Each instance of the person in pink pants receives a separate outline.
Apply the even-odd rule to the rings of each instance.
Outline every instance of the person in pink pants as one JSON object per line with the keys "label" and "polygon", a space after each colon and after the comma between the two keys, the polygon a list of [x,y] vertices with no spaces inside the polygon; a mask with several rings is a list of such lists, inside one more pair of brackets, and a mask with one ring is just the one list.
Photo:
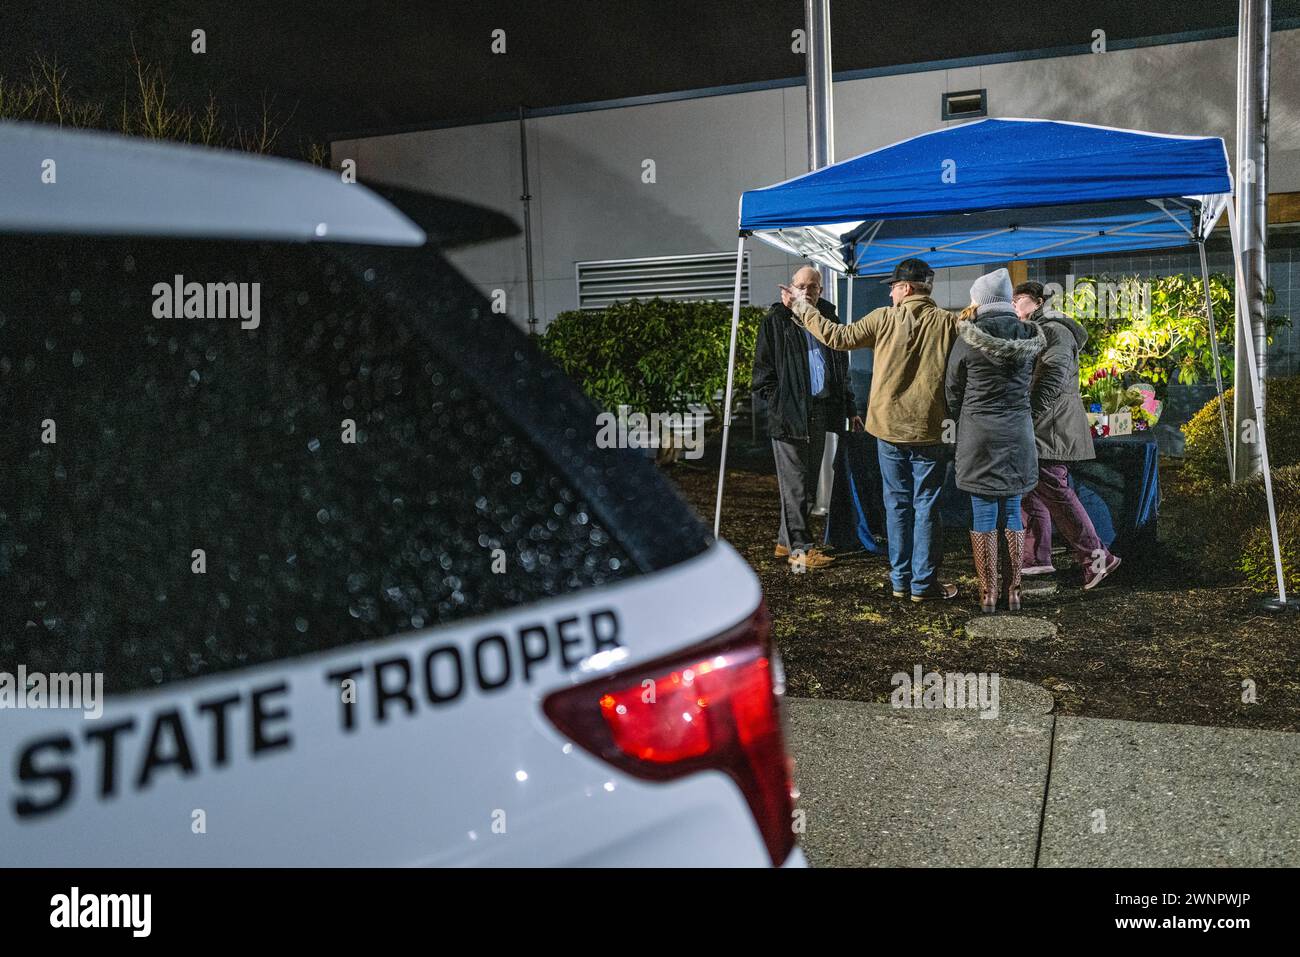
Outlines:
{"label": "person in pink pants", "polygon": [[1037,486],[1022,498],[1022,519],[1025,529],[1024,576],[1055,573],[1050,553],[1053,525],[1058,529],[1083,569],[1085,589],[1091,590],[1114,571],[1122,561],[1102,544],[1092,523],[1069,482],[1069,463],[1095,459],[1092,437],[1078,386],[1078,355],[1088,336],[1081,324],[1047,307],[1042,284],[1030,281],[1015,286],[1012,301],[1020,320],[1036,322],[1046,335],[1047,346],[1038,356],[1029,389],[1039,463]]}

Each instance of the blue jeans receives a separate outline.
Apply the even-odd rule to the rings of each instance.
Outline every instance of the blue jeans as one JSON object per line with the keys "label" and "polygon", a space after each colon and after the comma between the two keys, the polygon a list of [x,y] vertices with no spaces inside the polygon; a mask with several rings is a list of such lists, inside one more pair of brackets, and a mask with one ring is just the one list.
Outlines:
{"label": "blue jeans", "polygon": [[892,586],[895,591],[920,594],[937,584],[937,576],[942,560],[942,535],[937,502],[944,478],[946,466],[944,445],[898,445],[882,440],[877,440],[878,456],[882,477]]}
{"label": "blue jeans", "polygon": [[992,531],[1002,528],[1014,531],[1020,531],[1024,528],[1021,517],[1021,496],[988,497],[971,494],[973,514],[972,530],[976,532]]}

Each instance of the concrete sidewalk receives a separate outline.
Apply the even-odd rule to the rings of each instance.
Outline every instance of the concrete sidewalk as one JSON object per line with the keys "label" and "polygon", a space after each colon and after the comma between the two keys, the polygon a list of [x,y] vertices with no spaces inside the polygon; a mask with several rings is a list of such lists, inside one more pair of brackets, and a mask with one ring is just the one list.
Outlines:
{"label": "concrete sidewalk", "polygon": [[1051,716],[1049,694],[1034,684],[1002,680],[1000,717],[984,720],[973,711],[896,709],[886,704],[789,698],[790,737],[805,824],[802,844],[813,866],[1300,866],[1300,734]]}

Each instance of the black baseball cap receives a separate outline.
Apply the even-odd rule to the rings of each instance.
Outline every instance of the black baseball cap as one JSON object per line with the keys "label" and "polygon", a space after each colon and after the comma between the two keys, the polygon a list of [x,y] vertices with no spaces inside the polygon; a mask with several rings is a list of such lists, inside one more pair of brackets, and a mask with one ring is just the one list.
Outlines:
{"label": "black baseball cap", "polygon": [[908,282],[932,285],[935,273],[933,269],[924,261],[918,258],[909,258],[901,261],[896,265],[891,276],[881,282],[883,284],[890,285],[900,282]]}

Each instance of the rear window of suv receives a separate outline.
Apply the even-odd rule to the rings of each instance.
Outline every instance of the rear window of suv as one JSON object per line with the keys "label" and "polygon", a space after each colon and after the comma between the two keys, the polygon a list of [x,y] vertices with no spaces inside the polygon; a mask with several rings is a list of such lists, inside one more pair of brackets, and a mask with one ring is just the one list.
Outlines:
{"label": "rear window of suv", "polygon": [[[492,399],[494,382],[476,381],[444,356],[413,313],[392,308],[393,293],[366,273],[358,275],[328,246],[79,237],[0,237],[0,671],[103,671],[108,691],[135,689],[437,625],[625,578],[636,571],[628,556],[546,457]],[[469,288],[450,271],[430,278],[442,308],[470,308]]]}

